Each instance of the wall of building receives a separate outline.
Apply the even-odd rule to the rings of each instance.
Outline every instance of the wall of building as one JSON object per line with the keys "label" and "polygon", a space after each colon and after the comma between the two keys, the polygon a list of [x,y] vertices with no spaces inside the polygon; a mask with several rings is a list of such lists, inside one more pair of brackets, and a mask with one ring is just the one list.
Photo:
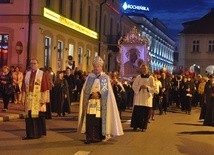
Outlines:
{"label": "wall of building", "polygon": [[[190,67],[191,66],[195,64],[200,67],[201,72],[199,72],[203,75],[205,75],[205,70],[209,65],[213,65],[214,64],[213,60],[214,54],[214,52],[209,52],[208,49],[209,43],[208,45],[209,40],[213,40],[214,36],[213,34],[181,34],[180,37],[179,42],[180,40],[179,49],[179,64],[184,70],[188,70]],[[198,40],[200,42],[199,46],[199,50],[198,52],[194,52],[193,49],[193,42],[194,40]]]}
{"label": "wall of building", "polygon": [[170,72],[172,73],[173,71],[174,66],[173,61],[173,54],[175,51],[175,42],[165,33],[161,30],[149,20],[147,18],[143,17],[144,20],[142,20],[141,27],[141,31],[142,35],[148,37],[150,41],[149,48],[149,53],[152,58],[150,67],[152,72],[156,70],[161,70],[159,69],[165,68]]}
{"label": "wall of building", "polygon": [[[50,53],[51,51],[50,60],[50,67],[53,67],[54,71],[61,69],[65,69],[69,49],[68,45],[73,43],[74,47],[74,54],[73,56],[77,66],[86,71],[92,71],[92,66],[86,65],[86,51],[89,50],[91,51],[91,56],[90,60],[92,61],[95,55],[98,51],[98,40],[89,37],[81,33],[64,26],[60,24],[54,22],[48,19],[43,16],[43,10],[46,5],[45,0],[38,1],[36,0],[32,0],[31,11],[31,17],[32,21],[30,34],[30,38],[28,41],[29,31],[29,18],[28,18],[30,6],[29,0],[21,0],[22,2],[21,4],[19,0],[13,0],[13,3],[8,4],[0,5],[0,12],[1,16],[0,27],[0,32],[3,34],[9,34],[9,40],[8,59],[8,65],[18,65],[18,57],[15,51],[15,46],[17,41],[21,41],[23,44],[23,51],[19,58],[19,66],[21,66],[24,71],[27,65],[27,57],[32,58],[37,58],[40,63],[40,67],[44,67],[44,50],[45,46],[44,42],[46,37],[51,37]],[[63,42],[63,53],[62,64],[61,68],[58,67],[57,63],[57,50],[56,48],[58,39]],[[95,29],[94,18],[93,16],[96,9],[98,9],[96,0],[89,4],[92,5],[92,9],[93,13],[91,19],[91,26],[92,30]],[[77,23],[79,19],[80,10],[77,9],[80,1],[75,1],[74,11],[73,18]],[[69,11],[70,1],[63,1],[63,15],[69,18]],[[57,14],[59,11],[59,0],[51,0],[50,9],[55,11]],[[82,63],[80,64],[77,63],[78,55],[78,49],[80,46],[83,50],[82,57]],[[87,9],[82,12],[86,14],[83,17],[83,26],[86,26],[88,20],[86,15],[87,13]],[[88,8],[89,2],[84,0],[84,7]],[[27,53],[29,47],[29,57]]]}
{"label": "wall of building", "polygon": [[[120,0],[113,0],[115,1],[107,0],[108,1],[103,0],[102,10],[102,14],[100,17],[101,1],[99,0],[73,0],[73,6],[70,0],[62,0],[62,12],[60,12],[60,0],[50,0],[50,6],[47,6],[50,10],[87,28],[89,28],[101,35],[96,39],[92,38],[68,27],[64,26],[49,19],[43,16],[44,8],[46,5],[46,0],[14,0],[9,4],[0,5],[0,15],[1,19],[0,24],[0,34],[9,34],[8,65],[20,65],[24,71],[30,58],[35,58],[39,59],[40,67],[44,67],[46,61],[45,56],[45,38],[50,38],[50,44],[49,48],[50,56],[50,61],[48,66],[52,67],[55,72],[58,70],[65,69],[69,50],[69,44],[74,46],[73,56],[76,66],[85,71],[91,72],[92,68],[92,61],[95,55],[99,54],[105,60],[104,70],[107,71],[119,70],[119,65],[117,60],[118,56],[117,39],[110,43],[107,37],[112,36],[116,37],[126,35],[135,25],[141,31],[142,35],[147,35],[151,41],[150,53],[155,53],[155,48],[158,53],[163,55],[163,59],[171,60],[171,58],[174,48],[173,41],[160,31],[153,31],[157,29],[154,25],[147,26],[148,23],[144,23],[146,28],[141,27],[128,17],[120,13]],[[57,44],[60,40],[63,44],[62,51],[63,55],[60,68],[58,64],[59,62],[57,56]],[[21,41],[23,44],[23,51],[19,58],[19,63],[17,54],[15,51],[17,41]],[[78,52],[80,47],[82,51],[81,63],[78,64],[79,55]],[[87,65],[87,58],[89,58],[87,51],[90,51],[90,61]],[[109,45],[114,45],[114,49],[109,48]],[[29,19],[31,19],[31,24],[29,25]],[[79,19],[82,13],[82,20]],[[82,3],[82,11],[80,11],[81,5]],[[29,13],[31,13],[31,18],[29,18]],[[89,17],[89,11],[90,13],[90,20]],[[71,14],[71,8],[73,9]]]}

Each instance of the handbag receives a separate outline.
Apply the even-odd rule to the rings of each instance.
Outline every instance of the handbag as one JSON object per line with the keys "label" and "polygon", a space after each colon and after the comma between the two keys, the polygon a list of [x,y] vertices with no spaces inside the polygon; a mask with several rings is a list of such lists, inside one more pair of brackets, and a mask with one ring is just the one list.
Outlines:
{"label": "handbag", "polygon": [[7,95],[11,95],[15,93],[15,87],[11,84],[7,85],[6,84],[4,91],[5,94]]}

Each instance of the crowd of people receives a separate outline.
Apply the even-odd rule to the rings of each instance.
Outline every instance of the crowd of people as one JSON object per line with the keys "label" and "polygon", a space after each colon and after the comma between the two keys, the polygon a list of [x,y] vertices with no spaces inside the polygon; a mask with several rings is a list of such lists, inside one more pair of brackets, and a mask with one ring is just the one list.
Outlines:
{"label": "crowd of people", "polygon": [[174,105],[184,113],[191,115],[192,107],[201,107],[201,111],[199,119],[204,119],[203,125],[210,126],[214,126],[214,75],[204,76],[192,74],[181,74],[177,75],[171,74],[164,68],[157,72],[151,73],[147,65],[143,63],[139,68],[137,77],[133,77],[132,81],[123,81],[118,72],[105,73],[102,69],[104,62],[98,55],[93,62],[93,71],[88,74],[78,69],[74,70],[68,67],[63,71],[59,71],[55,74],[51,67],[47,68],[39,68],[39,63],[37,59],[30,60],[30,67],[25,72],[21,72],[19,67],[13,67],[3,66],[0,75],[0,91],[4,106],[2,111],[7,112],[10,100],[16,104],[24,104],[26,113],[26,136],[22,139],[30,139],[39,138],[46,134],[46,126],[45,119],[51,119],[53,112],[56,113],[56,117],[64,117],[67,113],[71,113],[71,102],[79,102],[78,131],[86,135],[85,144],[102,141],[114,136],[124,135],[121,122],[122,116],[122,112],[127,109],[132,110],[131,122],[130,127],[135,131],[140,131],[145,132],[148,127],[148,123],[155,120],[155,115],[166,115],[170,106]]}
{"label": "crowd of people", "polygon": [[15,66],[7,67],[9,66],[4,66],[3,65],[2,70],[0,73],[0,96],[1,96],[3,100],[4,108],[1,110],[6,112],[8,110],[8,106],[10,99],[12,103],[18,104],[16,103],[21,103],[21,89],[23,78],[23,74],[18,66],[14,67]]}

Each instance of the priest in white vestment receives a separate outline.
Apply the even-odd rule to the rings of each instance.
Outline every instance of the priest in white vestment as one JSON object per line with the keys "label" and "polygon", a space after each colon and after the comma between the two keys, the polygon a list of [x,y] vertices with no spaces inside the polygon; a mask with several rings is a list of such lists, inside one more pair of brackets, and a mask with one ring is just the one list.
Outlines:
{"label": "priest in white vestment", "polygon": [[80,100],[79,110],[78,129],[79,132],[86,134],[85,145],[94,142],[99,142],[105,139],[115,136],[119,136],[124,134],[123,131],[121,122],[115,98],[110,81],[110,77],[102,71],[103,64],[103,60],[98,56],[96,56],[93,63],[93,73],[90,73],[87,78],[82,89]]}

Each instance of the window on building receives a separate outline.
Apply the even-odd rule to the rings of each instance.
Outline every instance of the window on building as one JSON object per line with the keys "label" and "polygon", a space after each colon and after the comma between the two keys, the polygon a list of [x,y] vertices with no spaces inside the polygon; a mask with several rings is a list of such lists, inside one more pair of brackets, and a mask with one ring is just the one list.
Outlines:
{"label": "window on building", "polygon": [[68,55],[72,55],[70,56],[74,57],[74,45],[73,44],[69,44]]}
{"label": "window on building", "polygon": [[209,40],[208,51],[209,52],[214,52],[214,40]]}
{"label": "window on building", "polygon": [[78,49],[78,65],[82,64],[82,57],[83,49],[84,48],[80,47]]}
{"label": "window on building", "polygon": [[45,44],[44,59],[44,66],[47,67],[52,67],[50,65],[51,51],[51,38],[47,36],[45,36]]}
{"label": "window on building", "polygon": [[91,64],[91,51],[89,50],[87,50],[87,51],[86,55],[87,53],[86,58],[86,62],[87,66]]}
{"label": "window on building", "polygon": [[103,33],[105,36],[106,32],[106,19],[107,21],[106,15],[104,15],[104,19],[103,28]]}
{"label": "window on building", "polygon": [[113,19],[111,17],[110,22],[110,36],[112,36],[113,32]]}
{"label": "window on building", "polygon": [[0,68],[4,66],[5,65],[7,65],[8,55],[8,41],[9,35],[7,34],[0,34]]}
{"label": "window on building", "polygon": [[117,33],[119,36],[120,30],[119,23],[117,23]]}
{"label": "window on building", "polygon": [[63,0],[59,0],[59,14],[63,14]]}
{"label": "window on building", "polygon": [[57,48],[57,53],[58,65],[58,69],[61,70],[62,70],[62,66],[63,56],[63,42],[59,40],[58,39]]}
{"label": "window on building", "polygon": [[194,40],[193,43],[193,47],[192,51],[195,52],[199,52],[199,44],[200,44],[199,40]]}
{"label": "window on building", "polygon": [[11,0],[0,0],[0,3],[11,3]]}
{"label": "window on building", "polygon": [[95,16],[95,31],[98,31],[98,11],[96,9]]}
{"label": "window on building", "polygon": [[120,24],[120,34],[122,37],[123,33],[123,27],[121,22]]}
{"label": "window on building", "polygon": [[126,29],[124,24],[123,29],[122,35],[123,33],[123,35],[126,34]]}
{"label": "window on building", "polygon": [[82,24],[83,24],[83,3],[84,2],[80,1],[80,9],[79,13],[80,11],[80,16],[79,23]]}
{"label": "window on building", "polygon": [[49,8],[50,8],[50,4],[51,4],[50,0],[46,0],[46,7]]}
{"label": "window on building", "polygon": [[74,0],[70,0],[70,19],[73,19],[73,14],[74,4]]}
{"label": "window on building", "polygon": [[88,6],[88,28],[91,28],[91,6]]}

